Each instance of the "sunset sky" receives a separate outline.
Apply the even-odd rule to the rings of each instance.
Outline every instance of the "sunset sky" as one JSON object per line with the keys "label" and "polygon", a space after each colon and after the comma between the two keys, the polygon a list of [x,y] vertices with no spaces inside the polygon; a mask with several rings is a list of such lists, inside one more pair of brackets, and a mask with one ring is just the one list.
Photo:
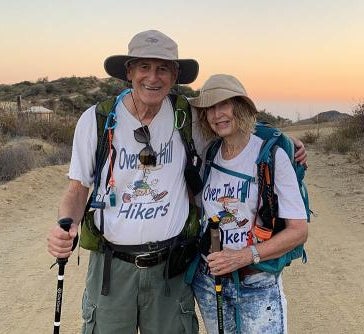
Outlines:
{"label": "sunset sky", "polygon": [[119,0],[0,0],[0,84],[10,84],[26,80],[33,81],[47,76],[50,81],[60,77],[87,76],[108,77],[103,68],[103,60],[111,54],[126,54],[128,41],[138,32],[150,29],[158,29],[171,37],[179,44],[179,58],[196,58],[200,64],[199,78],[190,86],[195,89],[199,88],[210,75],[217,73],[228,73],[238,77],[260,109],[295,120],[313,116],[319,112],[333,109],[349,113],[355,105],[364,100],[364,0],[303,0],[299,1],[285,0],[223,0],[181,0],[177,1]]}

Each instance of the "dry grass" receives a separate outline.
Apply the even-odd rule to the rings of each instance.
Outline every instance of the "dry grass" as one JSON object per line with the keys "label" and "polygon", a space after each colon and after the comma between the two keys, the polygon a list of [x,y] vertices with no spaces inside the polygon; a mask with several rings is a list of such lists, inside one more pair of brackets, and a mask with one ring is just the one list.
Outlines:
{"label": "dry grass", "polygon": [[0,150],[0,183],[8,181],[13,179],[32,169],[45,166],[63,164],[69,161],[71,153],[71,147],[64,145],[53,145],[43,140],[23,137],[15,137],[6,143]]}
{"label": "dry grass", "polygon": [[353,116],[351,119],[347,119],[335,122],[329,122],[313,124],[295,125],[283,128],[282,130],[291,136],[301,139],[305,144],[307,146],[313,145],[317,149],[322,152],[329,153],[337,153],[346,155],[351,162],[362,162],[364,158],[364,105],[358,105],[353,112]]}

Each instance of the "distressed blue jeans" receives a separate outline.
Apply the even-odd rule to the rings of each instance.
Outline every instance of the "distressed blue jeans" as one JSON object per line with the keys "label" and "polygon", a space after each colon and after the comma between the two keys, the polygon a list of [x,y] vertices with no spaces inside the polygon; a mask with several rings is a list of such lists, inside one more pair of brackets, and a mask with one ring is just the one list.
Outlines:
{"label": "distressed blue jeans", "polygon": [[[242,333],[247,334],[263,333],[276,334],[287,333],[287,306],[286,299],[283,292],[281,275],[263,272],[244,277],[238,284],[238,289],[232,279],[228,278],[222,278],[223,308],[223,312],[224,334],[230,334]],[[215,287],[215,281],[213,275],[205,274],[201,266],[196,273],[192,284],[193,290],[201,312],[206,330],[210,334],[218,334],[218,326]]]}

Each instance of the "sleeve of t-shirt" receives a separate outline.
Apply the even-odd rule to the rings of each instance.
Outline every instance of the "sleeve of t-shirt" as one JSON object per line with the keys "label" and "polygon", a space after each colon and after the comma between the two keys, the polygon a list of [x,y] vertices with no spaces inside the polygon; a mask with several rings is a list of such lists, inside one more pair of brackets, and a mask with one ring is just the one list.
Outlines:
{"label": "sleeve of t-shirt", "polygon": [[97,127],[95,113],[95,106],[92,106],[83,113],[79,119],[76,126],[73,141],[71,162],[68,175],[70,179],[81,181],[81,184],[88,188],[92,186],[94,178],[95,160],[95,154],[97,146]]}
{"label": "sleeve of t-shirt", "polygon": [[279,217],[287,219],[306,219],[307,217],[303,201],[299,189],[296,175],[288,156],[284,150],[279,147],[276,152],[275,161],[275,171],[274,175],[275,183],[275,190],[278,197]]}

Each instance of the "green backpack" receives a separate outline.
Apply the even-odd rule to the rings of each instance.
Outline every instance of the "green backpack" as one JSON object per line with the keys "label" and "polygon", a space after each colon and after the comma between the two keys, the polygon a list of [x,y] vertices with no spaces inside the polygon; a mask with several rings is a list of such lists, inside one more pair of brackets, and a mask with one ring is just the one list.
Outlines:
{"label": "green backpack", "polygon": [[[94,187],[86,205],[83,218],[81,222],[81,227],[80,246],[85,249],[95,251],[102,251],[104,242],[103,233],[104,228],[102,218],[100,224],[100,230],[94,225],[93,216],[96,209],[104,210],[106,203],[97,200],[98,189],[100,186],[101,172],[107,160],[109,153],[109,144],[108,140],[109,130],[113,131],[116,125],[115,108],[119,102],[125,95],[130,93],[131,89],[124,89],[119,95],[101,102],[96,105],[95,114],[97,125],[97,138],[96,165],[94,173]],[[187,185],[194,196],[202,189],[202,182],[199,175],[199,170],[201,166],[201,160],[197,153],[192,136],[192,114],[187,98],[181,95],[170,94],[169,96],[174,110],[175,122],[174,127],[179,130],[180,135],[186,151],[187,161],[184,173]],[[182,234],[187,237],[194,237],[199,235],[200,224],[199,226],[197,209],[195,205],[190,202],[190,208],[189,215],[183,230]],[[112,146],[111,164],[114,165],[116,154],[115,150]],[[110,178],[110,171],[106,179],[106,187]]]}

